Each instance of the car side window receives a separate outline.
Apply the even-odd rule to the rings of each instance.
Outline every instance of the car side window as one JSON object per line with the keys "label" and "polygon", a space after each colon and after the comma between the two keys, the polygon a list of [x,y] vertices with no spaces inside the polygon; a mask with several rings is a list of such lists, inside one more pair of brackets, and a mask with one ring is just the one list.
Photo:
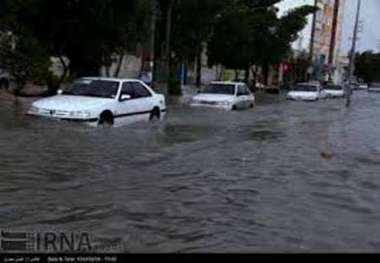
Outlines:
{"label": "car side window", "polygon": [[237,96],[245,96],[249,95],[249,93],[248,89],[244,86],[240,85],[241,86],[238,86]]}
{"label": "car side window", "polygon": [[152,95],[149,90],[140,83],[138,82],[134,82],[133,84],[135,96],[134,98],[142,98],[151,97]]}
{"label": "car side window", "polygon": [[244,84],[243,88],[245,95],[248,95],[246,96],[250,95],[250,92],[247,86],[245,85]]}
{"label": "car side window", "polygon": [[129,82],[124,82],[122,86],[121,95],[130,95],[131,99],[134,99],[135,97],[135,93],[133,84]]}

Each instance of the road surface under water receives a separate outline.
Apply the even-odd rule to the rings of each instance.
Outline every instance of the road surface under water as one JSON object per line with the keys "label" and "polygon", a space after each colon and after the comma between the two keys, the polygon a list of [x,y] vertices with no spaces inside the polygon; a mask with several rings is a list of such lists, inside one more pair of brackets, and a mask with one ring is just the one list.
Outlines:
{"label": "road surface under water", "polygon": [[265,95],[259,96],[257,107],[251,111],[227,112],[214,110],[192,109],[180,103],[170,103],[167,119],[160,123],[141,123],[113,129],[94,129],[71,123],[39,120],[23,116],[26,104],[0,101],[0,228],[18,231],[89,232],[92,245],[115,245],[113,252],[380,252],[380,94],[357,92],[354,97],[351,109],[345,109],[343,100],[332,100],[310,103],[286,101],[283,97]]}

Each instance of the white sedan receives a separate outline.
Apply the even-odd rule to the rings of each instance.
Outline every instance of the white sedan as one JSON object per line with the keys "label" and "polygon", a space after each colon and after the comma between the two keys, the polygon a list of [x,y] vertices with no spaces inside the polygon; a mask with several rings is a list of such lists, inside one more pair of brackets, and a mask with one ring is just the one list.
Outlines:
{"label": "white sedan", "polygon": [[109,126],[130,123],[142,120],[162,119],[166,112],[165,96],[156,93],[149,87],[140,80],[130,79],[96,78],[83,78],[74,82],[72,86],[65,91],[60,91],[59,95],[35,101],[29,110],[28,115],[71,121],[85,122],[93,126],[105,125]]}
{"label": "white sedan", "polygon": [[320,99],[326,99],[328,95],[321,85],[317,82],[310,82],[308,83],[301,83],[296,85],[287,95],[287,99],[292,100],[315,101],[316,101]]}
{"label": "white sedan", "polygon": [[325,86],[325,92],[326,92],[328,97],[331,98],[341,98],[345,96],[345,91],[343,86],[337,85],[336,85],[329,84]]}
{"label": "white sedan", "polygon": [[246,84],[239,82],[213,82],[203,90],[199,92],[200,93],[192,98],[191,106],[196,107],[207,107],[223,109],[228,110],[238,110],[242,109],[253,108],[255,104],[255,97],[248,88]]}

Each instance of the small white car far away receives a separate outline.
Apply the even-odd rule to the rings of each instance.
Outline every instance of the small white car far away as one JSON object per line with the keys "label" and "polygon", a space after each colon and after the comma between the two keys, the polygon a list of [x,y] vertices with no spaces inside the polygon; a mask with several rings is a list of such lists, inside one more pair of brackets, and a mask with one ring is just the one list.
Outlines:
{"label": "small white car far away", "polygon": [[140,80],[132,79],[100,78],[82,78],[73,82],[71,86],[64,91],[60,90],[58,95],[48,98],[38,100],[33,103],[27,114],[29,115],[69,121],[85,122],[93,126],[108,126],[132,123],[136,121],[162,119],[166,113],[166,104],[164,96],[156,93],[149,87]]}
{"label": "small white car far away", "polygon": [[238,110],[252,108],[255,106],[255,96],[249,89],[245,83],[237,82],[213,82],[202,90],[195,96],[193,97],[190,105],[194,107],[206,107],[222,109],[227,110]]}
{"label": "small white car far away", "polygon": [[310,101],[317,101],[321,99],[326,99],[328,95],[319,82],[309,82],[307,83],[300,83],[294,86],[291,91],[287,94],[287,99],[291,100]]}
{"label": "small white car far away", "polygon": [[380,92],[380,82],[374,82],[370,84],[368,88],[368,92]]}
{"label": "small white car far away", "polygon": [[345,91],[344,87],[340,85],[328,84],[327,84],[324,89],[327,94],[328,98],[343,98],[345,95]]}

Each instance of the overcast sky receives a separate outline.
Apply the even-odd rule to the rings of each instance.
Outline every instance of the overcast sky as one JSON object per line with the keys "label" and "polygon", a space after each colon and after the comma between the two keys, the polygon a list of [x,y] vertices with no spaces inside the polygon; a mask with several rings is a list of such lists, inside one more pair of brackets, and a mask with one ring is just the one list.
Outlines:
{"label": "overcast sky", "polygon": [[[362,0],[361,18],[362,24],[362,32],[359,36],[360,40],[358,42],[358,50],[362,51],[371,49],[380,51],[379,49],[380,41],[380,27],[378,24],[380,13],[380,0]],[[347,53],[351,46],[351,38],[352,38],[356,9],[358,0],[346,0],[345,13],[343,30],[342,47],[342,51]]]}

